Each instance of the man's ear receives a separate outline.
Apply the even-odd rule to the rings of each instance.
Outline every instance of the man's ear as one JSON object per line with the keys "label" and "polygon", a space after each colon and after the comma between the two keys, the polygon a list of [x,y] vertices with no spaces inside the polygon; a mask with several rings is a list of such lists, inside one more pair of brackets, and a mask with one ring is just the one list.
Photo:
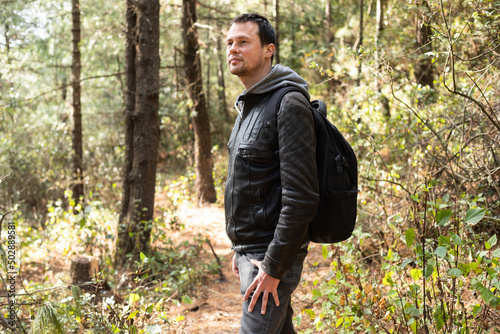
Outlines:
{"label": "man's ear", "polygon": [[275,45],[271,43],[266,46],[265,47],[265,54],[266,58],[271,58],[273,55],[275,51]]}

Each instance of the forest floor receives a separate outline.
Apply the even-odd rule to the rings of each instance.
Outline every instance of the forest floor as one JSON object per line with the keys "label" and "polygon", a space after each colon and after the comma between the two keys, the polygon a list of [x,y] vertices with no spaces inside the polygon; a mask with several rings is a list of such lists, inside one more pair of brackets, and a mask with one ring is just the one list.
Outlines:
{"label": "forest floor", "polygon": [[[214,251],[221,260],[223,273],[225,280],[216,275],[207,280],[203,286],[193,298],[193,304],[185,305],[172,309],[173,315],[182,315],[186,318],[176,324],[173,333],[184,333],[195,334],[199,333],[212,334],[238,333],[241,313],[241,307],[242,297],[240,293],[239,281],[231,269],[231,264],[233,253],[230,249],[230,243],[226,235],[224,227],[224,213],[222,208],[216,206],[190,207],[181,207],[177,213],[179,218],[185,227],[180,233],[180,238],[188,240],[195,237],[200,233],[209,239]],[[328,266],[321,263],[321,249],[318,245],[311,249],[305,263],[302,281],[293,297],[293,304],[296,316],[304,308],[310,307],[311,303],[310,284],[315,276],[328,270]],[[300,328],[311,327],[309,319],[303,319]]]}

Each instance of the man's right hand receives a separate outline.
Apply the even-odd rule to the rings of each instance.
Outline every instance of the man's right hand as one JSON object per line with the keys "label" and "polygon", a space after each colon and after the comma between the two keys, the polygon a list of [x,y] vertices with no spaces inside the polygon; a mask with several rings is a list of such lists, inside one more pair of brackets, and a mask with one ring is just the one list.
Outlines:
{"label": "man's right hand", "polygon": [[236,264],[236,253],[233,257],[232,266],[233,271],[236,276],[237,277],[239,278],[240,277],[239,272],[239,270]]}

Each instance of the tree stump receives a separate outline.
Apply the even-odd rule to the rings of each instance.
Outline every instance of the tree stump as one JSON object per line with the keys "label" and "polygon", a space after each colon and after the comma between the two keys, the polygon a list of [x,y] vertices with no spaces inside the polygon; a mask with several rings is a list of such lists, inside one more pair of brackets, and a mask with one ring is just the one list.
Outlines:
{"label": "tree stump", "polygon": [[75,256],[71,258],[70,274],[73,284],[77,285],[92,281],[92,278],[99,273],[99,263],[97,258],[90,256]]}

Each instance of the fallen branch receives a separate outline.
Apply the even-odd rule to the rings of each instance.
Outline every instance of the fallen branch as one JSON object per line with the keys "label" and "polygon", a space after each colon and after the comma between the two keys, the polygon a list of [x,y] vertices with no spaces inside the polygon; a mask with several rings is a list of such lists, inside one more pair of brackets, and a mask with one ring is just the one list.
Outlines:
{"label": "fallen branch", "polygon": [[227,281],[227,280],[222,271],[222,267],[220,259],[214,250],[214,249],[210,241],[210,239],[206,238],[206,241],[210,248],[216,260],[219,267],[218,270],[221,281]]}

